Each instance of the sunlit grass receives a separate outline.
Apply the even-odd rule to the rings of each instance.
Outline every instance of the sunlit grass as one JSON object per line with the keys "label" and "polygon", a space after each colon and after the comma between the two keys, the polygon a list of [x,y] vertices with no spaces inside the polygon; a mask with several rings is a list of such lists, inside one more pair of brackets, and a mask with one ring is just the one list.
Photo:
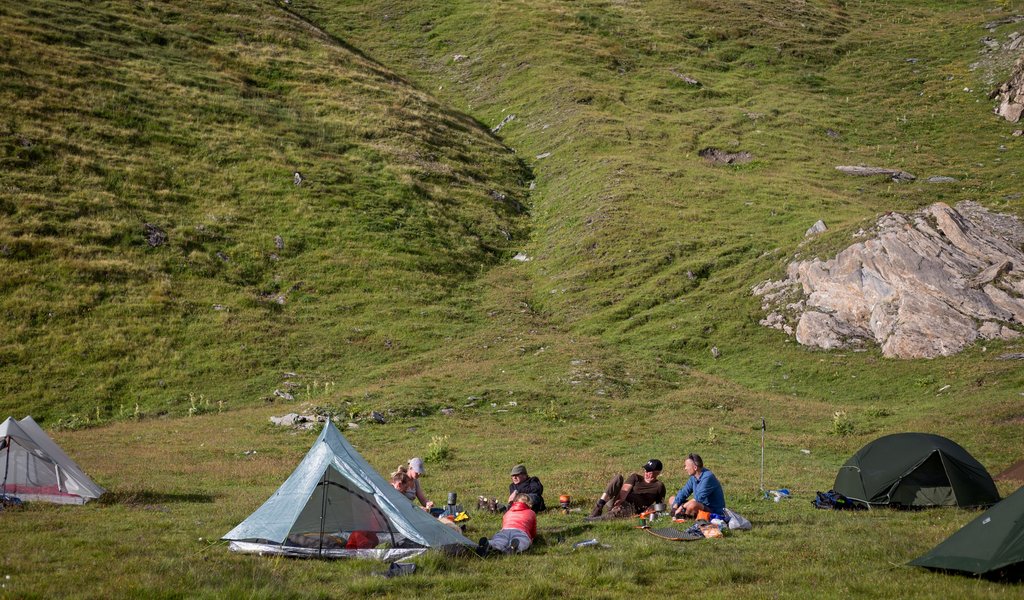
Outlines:
{"label": "sunlit grass", "polygon": [[[876,351],[816,353],[756,324],[763,315],[749,288],[781,273],[792,258],[835,253],[880,213],[968,199],[1021,215],[1017,127],[990,115],[980,24],[1022,10],[1016,3],[688,2],[341,3],[301,0],[242,4],[228,0],[212,3],[23,3],[0,6],[0,409],[35,415],[111,495],[81,508],[36,506],[0,513],[0,533],[20,546],[0,559],[8,597],[543,596],[622,597],[699,590],[709,597],[1003,597],[1017,588],[902,566],[976,516],[960,510],[832,514],[811,510],[809,498],[831,486],[837,466],[874,437],[897,431],[930,431],[954,438],[994,473],[1020,458],[1023,377],[1017,362],[996,359],[1020,344],[982,343],[955,357],[924,361],[888,361]],[[316,435],[271,428],[270,415],[315,410],[336,415],[352,442],[381,473],[434,450],[424,488],[435,501],[456,490],[467,506],[479,495],[504,496],[508,467],[523,461],[544,480],[549,498],[571,494],[579,513],[542,515],[538,546],[520,558],[483,561],[425,555],[414,578],[387,580],[370,575],[382,565],[233,556],[216,540],[261,504],[293,469]],[[681,456],[699,451],[725,485],[729,504],[754,521],[754,531],[697,543],[672,544],[619,523],[588,525],[581,520],[609,477],[660,457],[671,489],[682,484]],[[960,179],[949,186],[844,178],[833,167],[859,162]],[[793,490],[795,499],[777,504],[760,499],[760,417],[768,421],[764,483]],[[713,167],[696,154],[708,145],[755,155],[747,165]],[[474,513],[467,536],[493,534],[499,517]],[[166,231],[167,244],[151,247],[145,239],[147,222]],[[830,232],[806,242],[803,232],[820,217]],[[594,536],[611,548],[572,550],[572,543]],[[497,137],[486,130],[515,113]]]}

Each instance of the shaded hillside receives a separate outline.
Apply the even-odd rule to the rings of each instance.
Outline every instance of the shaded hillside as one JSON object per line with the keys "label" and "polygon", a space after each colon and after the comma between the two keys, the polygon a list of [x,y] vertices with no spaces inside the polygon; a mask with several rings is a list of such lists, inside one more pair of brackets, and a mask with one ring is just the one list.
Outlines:
{"label": "shaded hillside", "polygon": [[[513,154],[470,117],[448,110],[395,74],[271,3],[129,3],[24,2],[0,6],[0,217],[0,410],[79,420],[134,414],[185,410],[193,396],[200,410],[255,402],[275,392],[322,388],[325,382],[366,380],[399,359],[433,347],[468,326],[459,287],[510,254],[525,234],[528,172]],[[280,387],[286,371],[297,388]]]}

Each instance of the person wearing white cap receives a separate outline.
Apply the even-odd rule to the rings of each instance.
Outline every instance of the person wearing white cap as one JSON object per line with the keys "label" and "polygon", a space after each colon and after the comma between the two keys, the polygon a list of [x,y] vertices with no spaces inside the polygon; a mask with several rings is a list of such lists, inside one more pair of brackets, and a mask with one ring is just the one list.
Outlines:
{"label": "person wearing white cap", "polygon": [[408,461],[408,466],[399,468],[405,469],[407,474],[411,481],[411,486],[402,493],[411,500],[418,500],[423,507],[428,510],[434,506],[433,502],[427,499],[422,489],[419,479],[420,476],[425,474],[424,463],[423,458],[415,457]]}

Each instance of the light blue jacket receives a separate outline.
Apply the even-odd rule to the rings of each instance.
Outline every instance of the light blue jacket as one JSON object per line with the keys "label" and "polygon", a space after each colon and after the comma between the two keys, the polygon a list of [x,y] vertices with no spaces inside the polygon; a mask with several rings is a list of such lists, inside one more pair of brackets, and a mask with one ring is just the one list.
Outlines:
{"label": "light blue jacket", "polygon": [[709,512],[716,513],[720,515],[724,514],[725,504],[724,492],[721,485],[715,475],[709,469],[703,469],[699,476],[691,476],[683,487],[675,496],[673,505],[681,505],[691,493],[696,500],[708,508]]}

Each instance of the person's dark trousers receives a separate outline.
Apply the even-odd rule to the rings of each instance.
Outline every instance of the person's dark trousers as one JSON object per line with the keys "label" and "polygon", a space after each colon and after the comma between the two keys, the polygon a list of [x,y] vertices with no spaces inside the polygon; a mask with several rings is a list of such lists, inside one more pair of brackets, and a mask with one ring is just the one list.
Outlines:
{"label": "person's dark trousers", "polygon": [[600,516],[607,501],[605,499],[606,497],[612,500],[618,497],[624,483],[624,478],[620,473],[611,479],[604,491],[602,496],[597,502],[590,516],[592,519]]}

